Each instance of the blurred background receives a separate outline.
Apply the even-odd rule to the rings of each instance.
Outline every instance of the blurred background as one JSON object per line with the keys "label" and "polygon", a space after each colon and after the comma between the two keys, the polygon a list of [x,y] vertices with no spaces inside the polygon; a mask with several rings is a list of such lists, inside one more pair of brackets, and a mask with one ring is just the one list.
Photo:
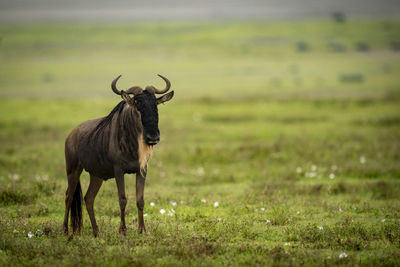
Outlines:
{"label": "blurred background", "polygon": [[334,12],[340,11],[352,17],[368,17],[375,16],[385,18],[398,16],[400,7],[398,1],[392,0],[375,1],[371,0],[337,0],[333,1],[325,0],[303,0],[299,1],[291,0],[252,0],[248,1],[230,0],[213,1],[209,0],[201,1],[189,1],[179,0],[159,1],[155,0],[145,1],[136,1],[118,0],[114,2],[89,0],[80,1],[40,0],[32,1],[24,0],[1,2],[1,22],[8,22],[103,22],[179,20],[251,19],[279,19],[288,20],[310,18],[323,18]]}
{"label": "blurred background", "polygon": [[[133,1],[73,0],[69,1],[33,0],[0,1],[0,250],[0,264],[11,265],[100,265],[114,262],[176,266],[205,265],[319,265],[399,265],[400,222],[400,0],[309,0]],[[93,240],[87,215],[82,237],[66,244],[61,232],[66,184],[64,157],[64,140],[71,130],[85,120],[106,116],[121,99],[110,90],[111,81],[121,73],[118,89],[125,89],[134,85],[164,87],[158,73],[170,79],[175,95],[171,101],[159,107],[161,142],[156,146],[150,162],[145,194],[146,207],[148,235],[137,236],[135,222],[128,225],[129,238],[123,244],[118,237],[119,212],[114,181],[104,183],[96,200],[95,210],[99,217],[100,241]],[[136,217],[134,177],[127,175],[128,221]],[[88,185],[88,174],[84,172],[81,178],[84,194]]]}
{"label": "blurred background", "polygon": [[273,1],[136,1],[56,1],[42,0],[34,1],[21,0],[17,1],[1,1],[0,8],[2,65],[0,96],[7,97],[23,96],[28,97],[104,97],[112,95],[107,89],[111,80],[122,73],[121,85],[157,83],[155,74],[159,72],[170,77],[179,92],[179,97],[224,96],[229,91],[231,95],[265,95],[282,98],[295,96],[346,97],[380,95],[394,91],[398,85],[396,77],[398,72],[399,30],[397,22],[392,22],[400,12],[400,2],[392,0],[376,1],[371,0]]}

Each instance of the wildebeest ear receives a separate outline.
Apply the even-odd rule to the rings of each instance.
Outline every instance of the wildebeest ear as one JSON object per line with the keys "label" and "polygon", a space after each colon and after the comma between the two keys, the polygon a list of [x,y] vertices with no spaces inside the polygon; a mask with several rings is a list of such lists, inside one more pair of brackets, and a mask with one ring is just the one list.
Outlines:
{"label": "wildebeest ear", "polygon": [[162,96],[158,98],[157,99],[157,104],[160,104],[168,101],[172,99],[174,95],[174,91],[171,91],[171,92]]}
{"label": "wildebeest ear", "polygon": [[129,94],[122,90],[121,91],[121,96],[124,101],[128,104],[132,106],[133,105],[132,100],[132,99],[129,95]]}

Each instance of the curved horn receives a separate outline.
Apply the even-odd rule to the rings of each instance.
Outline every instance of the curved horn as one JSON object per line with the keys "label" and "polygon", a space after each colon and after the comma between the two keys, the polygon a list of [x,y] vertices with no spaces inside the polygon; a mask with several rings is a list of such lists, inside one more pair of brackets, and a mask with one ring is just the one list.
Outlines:
{"label": "curved horn", "polygon": [[134,86],[130,88],[126,91],[126,93],[136,95],[140,94],[144,91],[143,90],[140,86]]}
{"label": "curved horn", "polygon": [[166,85],[165,89],[161,90],[158,89],[153,86],[151,86],[155,93],[157,94],[161,94],[165,93],[170,89],[171,85],[170,81],[165,77],[159,74],[157,75],[162,78],[166,83]]}
{"label": "curved horn", "polygon": [[[126,91],[127,94],[131,94],[135,95],[139,94],[143,92],[143,89],[141,87],[137,86],[134,86],[130,88]],[[117,89],[116,84],[119,79],[122,75],[120,75],[114,79],[111,84],[111,89],[112,87],[113,92],[119,95],[121,95],[122,94],[120,90]]]}
{"label": "curved horn", "polygon": [[122,75],[120,75],[114,79],[111,84],[111,87],[114,93],[118,95],[121,95],[121,91],[118,90],[116,86],[116,84],[119,79]]}

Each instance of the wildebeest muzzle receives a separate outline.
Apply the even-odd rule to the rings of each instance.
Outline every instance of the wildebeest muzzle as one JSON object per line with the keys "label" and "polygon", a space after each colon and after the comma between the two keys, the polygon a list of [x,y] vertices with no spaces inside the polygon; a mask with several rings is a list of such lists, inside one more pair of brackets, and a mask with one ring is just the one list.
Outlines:
{"label": "wildebeest muzzle", "polygon": [[160,140],[160,135],[159,133],[155,133],[149,134],[148,132],[145,136],[145,142],[149,145],[156,145]]}

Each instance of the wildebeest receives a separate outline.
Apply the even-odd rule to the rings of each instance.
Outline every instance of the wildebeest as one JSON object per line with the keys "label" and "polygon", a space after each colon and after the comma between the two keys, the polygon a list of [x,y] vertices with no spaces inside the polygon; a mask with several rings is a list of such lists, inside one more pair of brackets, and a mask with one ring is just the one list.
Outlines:
{"label": "wildebeest", "polygon": [[108,116],[84,122],[71,131],[65,142],[65,151],[66,169],[68,180],[68,186],[65,200],[64,233],[68,235],[68,222],[69,214],[71,210],[71,225],[74,233],[81,230],[82,224],[82,211],[81,204],[82,194],[80,182],[80,175],[84,168],[90,175],[90,183],[86,194],[84,198],[92,226],[94,237],[98,235],[99,230],[96,221],[93,207],[95,198],[104,180],[115,177],[118,191],[121,219],[119,230],[121,234],[126,235],[125,212],[127,201],[125,193],[124,174],[136,173],[136,202],[138,210],[138,224],[139,232],[146,231],[143,218],[145,180],[147,172],[147,164],[152,152],[152,147],[160,141],[160,134],[158,126],[158,105],[173,98],[174,90],[158,98],[154,95],[167,93],[171,85],[170,81],[161,75],[157,75],[167,83],[165,89],[160,90],[152,86],[147,86],[144,91],[139,85],[132,87],[125,91],[117,89],[116,84],[121,74],[111,82],[112,91],[122,97],[123,101],[116,105]]}

